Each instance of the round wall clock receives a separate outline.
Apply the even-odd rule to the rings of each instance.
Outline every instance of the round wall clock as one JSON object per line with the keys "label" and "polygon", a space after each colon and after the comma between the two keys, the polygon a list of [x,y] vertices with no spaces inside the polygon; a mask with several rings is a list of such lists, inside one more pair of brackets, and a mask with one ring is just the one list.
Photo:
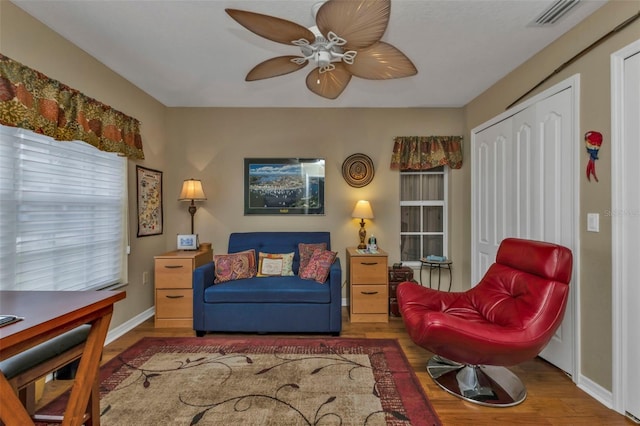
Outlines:
{"label": "round wall clock", "polygon": [[368,185],[372,180],[374,176],[374,168],[372,160],[365,154],[358,153],[351,155],[345,159],[342,165],[342,173],[345,180],[350,186],[359,188]]}

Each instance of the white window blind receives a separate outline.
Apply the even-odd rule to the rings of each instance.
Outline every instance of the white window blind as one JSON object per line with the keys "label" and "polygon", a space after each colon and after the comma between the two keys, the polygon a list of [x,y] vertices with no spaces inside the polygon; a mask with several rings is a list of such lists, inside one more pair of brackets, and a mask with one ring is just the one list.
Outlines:
{"label": "white window blind", "polygon": [[400,177],[401,245],[401,261],[408,266],[420,266],[419,260],[430,255],[446,256],[448,246],[447,223],[447,197],[448,177],[446,165],[426,171],[413,171],[401,172]]}
{"label": "white window blind", "polygon": [[96,289],[126,282],[127,260],[127,200],[126,159],[115,154],[101,151],[83,142],[62,142],[22,129],[0,126],[0,290],[73,290]]}

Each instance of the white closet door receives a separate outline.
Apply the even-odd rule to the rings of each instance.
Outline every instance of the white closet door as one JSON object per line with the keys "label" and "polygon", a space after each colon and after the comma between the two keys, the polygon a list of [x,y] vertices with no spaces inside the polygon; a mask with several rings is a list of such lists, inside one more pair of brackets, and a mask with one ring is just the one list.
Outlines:
{"label": "white closet door", "polygon": [[[536,123],[538,138],[534,145],[534,152],[539,152],[539,156],[534,153],[532,163],[539,171],[531,183],[535,190],[531,203],[536,206],[532,223],[534,232],[531,238],[561,244],[573,250],[575,255],[575,235],[577,228],[578,215],[574,208],[576,178],[578,170],[574,153],[576,148],[573,127],[572,92],[568,89],[536,103]],[[572,375],[575,352],[574,338],[574,298],[576,279],[570,285],[570,294],[563,323],[540,356]],[[574,278],[576,269],[574,261]]]}
{"label": "white closet door", "polygon": [[[570,247],[576,254],[578,173],[576,155],[575,118],[573,94],[574,87],[565,84],[549,90],[518,110],[507,112],[472,134],[472,285],[478,282],[495,259],[495,254],[502,239],[511,236],[557,243]],[[575,366],[574,300],[575,296],[572,292],[567,308],[564,322],[541,356],[572,375]]]}
{"label": "white closet door", "polygon": [[640,39],[612,55],[612,138],[611,142],[612,158],[612,208],[610,212],[612,223],[612,242],[613,320],[613,375],[614,409],[640,422],[640,400],[637,389],[640,378],[640,327],[640,264],[637,259],[640,248],[640,192],[637,185],[640,180],[640,73]]}
{"label": "white closet door", "polygon": [[505,237],[512,235],[511,230],[510,198],[513,182],[508,178],[512,173],[513,144],[511,143],[512,127],[511,119],[507,119],[492,126],[481,133],[477,136],[475,148],[475,174],[472,179],[477,183],[477,189],[474,194],[475,198],[476,214],[472,217],[476,224],[476,251],[477,261],[472,274],[475,278],[472,285],[475,285],[494,261],[499,244]]}

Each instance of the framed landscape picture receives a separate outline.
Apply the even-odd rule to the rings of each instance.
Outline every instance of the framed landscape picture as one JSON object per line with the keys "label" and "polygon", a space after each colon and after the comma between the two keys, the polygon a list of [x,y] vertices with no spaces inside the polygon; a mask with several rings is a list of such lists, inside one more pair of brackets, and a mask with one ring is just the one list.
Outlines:
{"label": "framed landscape picture", "polygon": [[325,159],[275,158],[246,158],[244,166],[244,215],[323,215],[324,211]]}

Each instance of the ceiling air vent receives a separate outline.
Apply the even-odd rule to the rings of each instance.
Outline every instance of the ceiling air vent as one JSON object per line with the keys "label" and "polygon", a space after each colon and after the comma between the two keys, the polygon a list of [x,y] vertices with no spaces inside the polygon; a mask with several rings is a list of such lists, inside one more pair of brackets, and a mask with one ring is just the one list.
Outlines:
{"label": "ceiling air vent", "polygon": [[579,3],[580,0],[558,0],[554,2],[537,17],[531,24],[535,26],[546,26],[551,25],[555,23],[563,16]]}

